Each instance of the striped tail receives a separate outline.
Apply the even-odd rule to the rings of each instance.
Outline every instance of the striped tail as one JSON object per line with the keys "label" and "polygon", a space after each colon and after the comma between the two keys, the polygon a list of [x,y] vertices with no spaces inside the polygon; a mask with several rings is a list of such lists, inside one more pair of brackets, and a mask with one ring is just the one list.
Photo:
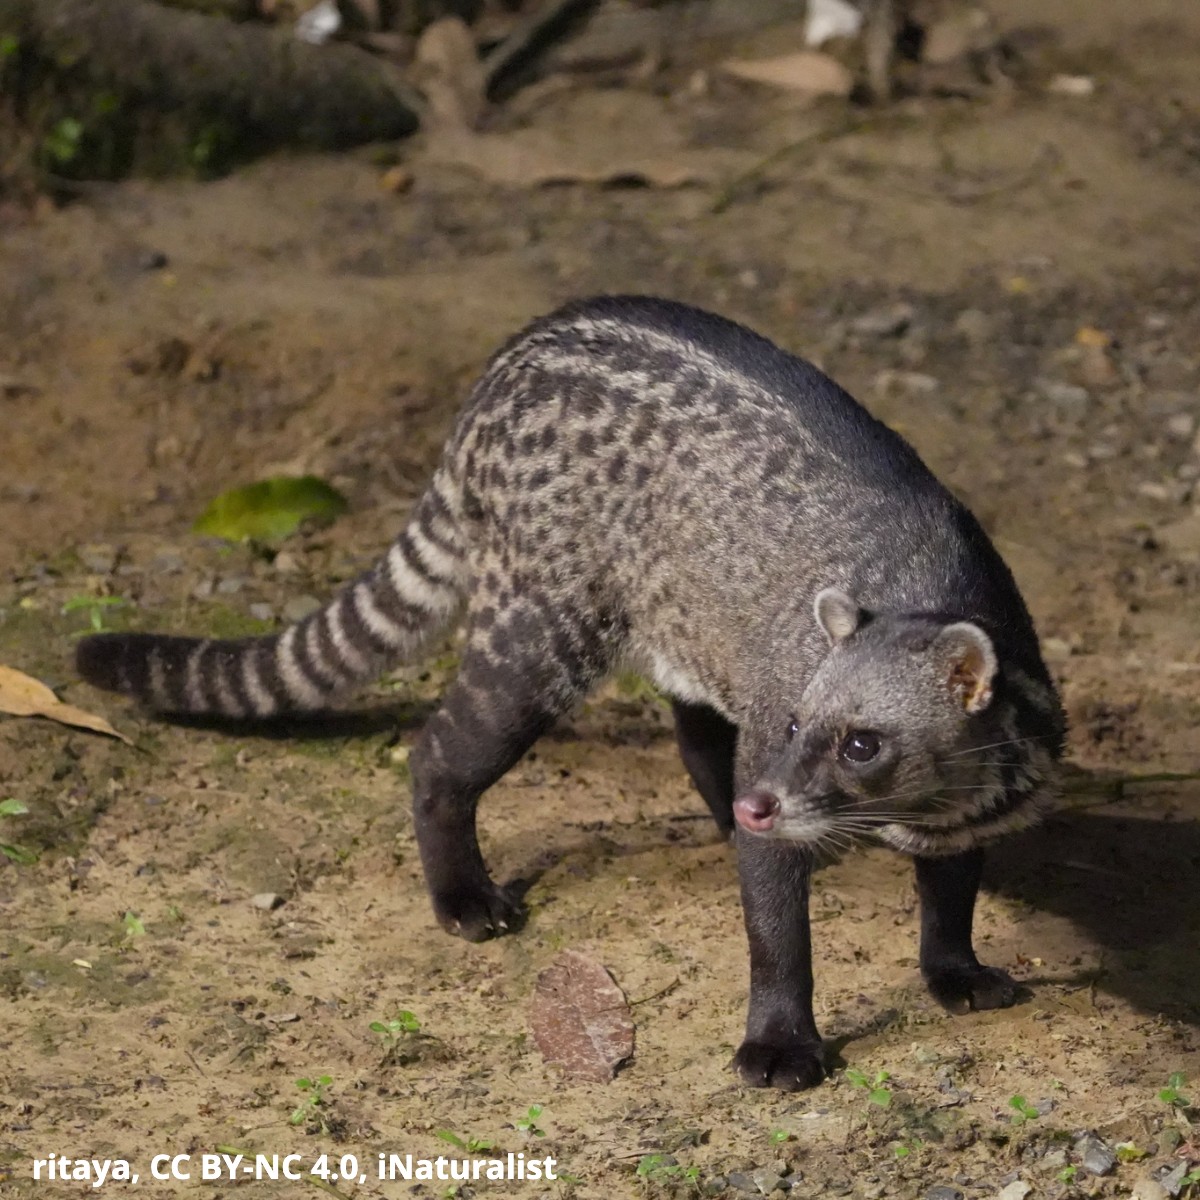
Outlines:
{"label": "striped tail", "polygon": [[138,634],[102,634],[82,639],[77,648],[76,669],[93,686],[133,696],[153,709],[167,713],[262,718],[279,713],[318,710],[336,696],[377,677],[391,664],[412,659],[456,615],[467,582],[466,549],[450,498],[454,486],[440,469],[405,527],[381,561],[314,613],[276,635],[224,640]]}

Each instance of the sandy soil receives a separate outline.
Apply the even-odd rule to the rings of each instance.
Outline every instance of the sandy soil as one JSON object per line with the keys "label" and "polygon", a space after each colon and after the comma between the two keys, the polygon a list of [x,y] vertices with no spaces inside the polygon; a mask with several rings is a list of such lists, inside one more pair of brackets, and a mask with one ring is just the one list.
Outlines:
{"label": "sandy soil", "polygon": [[[750,86],[679,87],[663,104],[699,146],[761,159],[797,142],[717,204],[718,187],[501,189],[405,148],[414,188],[389,195],[371,158],[272,160],[218,184],[126,184],[0,232],[0,661],[42,677],[130,733],[137,748],[37,721],[0,719],[0,791],[29,805],[2,833],[41,853],[34,866],[0,865],[0,1178],[0,1193],[33,1197],[29,1160],[54,1153],[134,1159],[147,1196],[175,1190],[145,1178],[150,1156],[235,1146],[262,1153],[452,1153],[438,1129],[559,1160],[559,1185],[479,1185],[480,1196],[744,1195],[786,1174],[797,1197],[990,1197],[1023,1180],[1035,1196],[1120,1195],[1175,1163],[1185,1119],[1156,1097],[1175,1070],[1200,1078],[1200,795],[1193,783],[1103,789],[1105,773],[1183,772],[1200,766],[1200,441],[1200,8],[1177,3],[1006,4],[1013,29],[1052,21],[1040,52],[1100,83],[1088,99],[996,87],[974,100],[915,100],[838,138],[805,141],[825,110],[795,109]],[[322,596],[385,546],[420,488],[470,379],[500,339],[562,299],[603,290],[647,290],[716,307],[814,358],[909,439],[984,519],[1024,586],[1072,717],[1070,753],[1092,788],[1040,831],[996,849],[978,919],[980,952],[1028,984],[1029,998],[1010,1010],[953,1019],[931,1005],[915,975],[916,913],[907,863],[868,849],[822,871],[817,879],[818,1015],[839,1066],[891,1074],[886,1110],[842,1075],[801,1096],[742,1090],[727,1067],[744,1017],[746,957],[733,860],[688,787],[659,701],[630,680],[610,686],[524,760],[483,804],[484,848],[498,877],[533,877],[530,924],[518,936],[470,947],[437,931],[423,895],[407,805],[406,750],[454,655],[397,671],[339,721],[272,734],[164,726],[73,680],[69,648],[87,616],[59,609],[80,593],[125,597],[112,626],[216,632],[261,630],[296,597]],[[610,1086],[564,1082],[532,1046],[528,1018],[535,975],[565,946],[596,955],[635,1002],[637,1054]],[[278,470],[314,470],[347,491],[353,511],[329,530],[296,539],[275,562],[194,538],[189,522],[218,490]],[[1075,1137],[1088,1129],[1133,1159],[1098,1178],[1081,1165]],[[369,1023],[412,1010],[422,1031],[389,1048]],[[328,1074],[323,1104],[293,1126],[298,1079]],[[344,1194],[443,1196],[446,1187],[374,1181]],[[538,1103],[542,1138],[514,1127]],[[298,1185],[262,1182],[253,1195],[294,1195]],[[1015,1094],[1041,1114],[1014,1126]],[[230,1187],[193,1180],[192,1194],[227,1195]]]}

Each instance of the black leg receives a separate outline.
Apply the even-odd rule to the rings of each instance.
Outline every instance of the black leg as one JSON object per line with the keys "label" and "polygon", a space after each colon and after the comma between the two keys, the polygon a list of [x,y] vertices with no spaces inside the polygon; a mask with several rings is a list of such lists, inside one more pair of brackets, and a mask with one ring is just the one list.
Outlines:
{"label": "black leg", "polygon": [[728,836],[734,829],[732,809],[734,798],[734,761],[738,728],[709,706],[674,701],[673,705],[678,746],[682,760],[698,791],[707,804],[722,834]]}
{"label": "black leg", "polygon": [[[533,625],[525,609],[474,628],[457,677],[446,691],[438,711],[427,724],[411,757],[414,824],[422,863],[435,914],[443,928],[476,943],[514,928],[522,915],[519,901],[490,878],[476,837],[476,810],[480,796],[519,760],[558,715],[570,708],[598,667],[597,662],[554,657],[545,647],[545,631]],[[589,641],[580,629],[574,639],[564,637],[559,644],[572,649]]]}
{"label": "black leg", "polygon": [[760,838],[738,829],[737,840],[743,906],[750,947],[751,979],[746,1036],[733,1061],[743,1080],[753,1086],[770,1086],[792,1091],[814,1086],[826,1076],[821,1044],[812,1009],[813,982],[808,904],[811,858],[804,848],[791,843]]}
{"label": "black leg", "polygon": [[983,866],[983,850],[977,849],[958,855],[934,858],[914,858],[921,911],[920,967],[928,988],[936,1000],[951,1012],[958,1013],[1009,1006],[1015,1001],[1017,989],[1012,979],[1002,970],[981,965],[974,952],[972,941],[973,912]]}

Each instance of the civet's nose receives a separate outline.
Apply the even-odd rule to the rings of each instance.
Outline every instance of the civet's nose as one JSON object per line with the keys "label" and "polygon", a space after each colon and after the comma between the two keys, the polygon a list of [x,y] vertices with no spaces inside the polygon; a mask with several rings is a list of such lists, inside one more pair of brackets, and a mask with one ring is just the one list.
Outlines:
{"label": "civet's nose", "polygon": [[735,819],[742,828],[750,832],[761,833],[771,830],[780,809],[780,802],[775,796],[767,792],[756,791],[737,798],[733,807]]}

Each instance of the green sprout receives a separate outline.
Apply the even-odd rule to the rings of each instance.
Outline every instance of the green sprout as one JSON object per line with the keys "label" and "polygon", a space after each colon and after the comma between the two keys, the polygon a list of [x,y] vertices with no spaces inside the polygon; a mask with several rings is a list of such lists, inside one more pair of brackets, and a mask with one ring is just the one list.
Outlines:
{"label": "green sprout", "polygon": [[1021,1125],[1039,1118],[1040,1114],[1038,1109],[1027,1101],[1025,1097],[1018,1095],[1013,1095],[1008,1102],[1008,1107],[1014,1110],[1010,1120],[1013,1125]]}
{"label": "green sprout", "polygon": [[534,1137],[545,1137],[545,1131],[537,1125],[537,1121],[541,1116],[544,1110],[542,1105],[535,1104],[530,1106],[525,1115],[515,1122],[516,1129]]}
{"label": "green sprout", "polygon": [[1187,1082],[1186,1074],[1176,1071],[1169,1076],[1168,1085],[1157,1093],[1158,1099],[1171,1107],[1182,1108],[1190,1107],[1190,1100],[1179,1091]]}
{"label": "green sprout", "polygon": [[[38,856],[36,852],[18,844],[0,840],[0,853],[11,861],[21,865],[30,865],[38,861]],[[29,810],[21,801],[11,798],[0,800],[0,816],[17,816],[26,814]]]}
{"label": "green sprout", "polygon": [[867,1091],[868,1103],[884,1108],[888,1107],[892,1103],[893,1095],[892,1090],[885,1085],[891,1074],[885,1070],[878,1071],[873,1078],[868,1077],[864,1072],[856,1068],[847,1068],[844,1073],[846,1080],[856,1088],[860,1088]]}
{"label": "green sprout", "polygon": [[470,1154],[487,1152],[495,1148],[495,1141],[472,1136],[464,1138],[449,1130],[443,1129],[435,1132],[436,1137]]}
{"label": "green sprout", "polygon": [[78,631],[75,636],[79,636],[86,632],[103,632],[105,628],[104,621],[105,610],[111,611],[128,606],[128,600],[115,596],[94,596],[86,594],[79,594],[68,599],[61,608],[61,613],[65,615],[82,610],[87,612],[90,630]]}
{"label": "green sprout", "polygon": [[311,1118],[315,1117],[320,1123],[323,1130],[328,1128],[321,1110],[325,1102],[325,1090],[332,1082],[331,1076],[323,1075],[315,1079],[303,1077],[295,1081],[295,1086],[303,1093],[304,1098],[291,1115],[288,1122],[295,1127],[304,1124]]}

